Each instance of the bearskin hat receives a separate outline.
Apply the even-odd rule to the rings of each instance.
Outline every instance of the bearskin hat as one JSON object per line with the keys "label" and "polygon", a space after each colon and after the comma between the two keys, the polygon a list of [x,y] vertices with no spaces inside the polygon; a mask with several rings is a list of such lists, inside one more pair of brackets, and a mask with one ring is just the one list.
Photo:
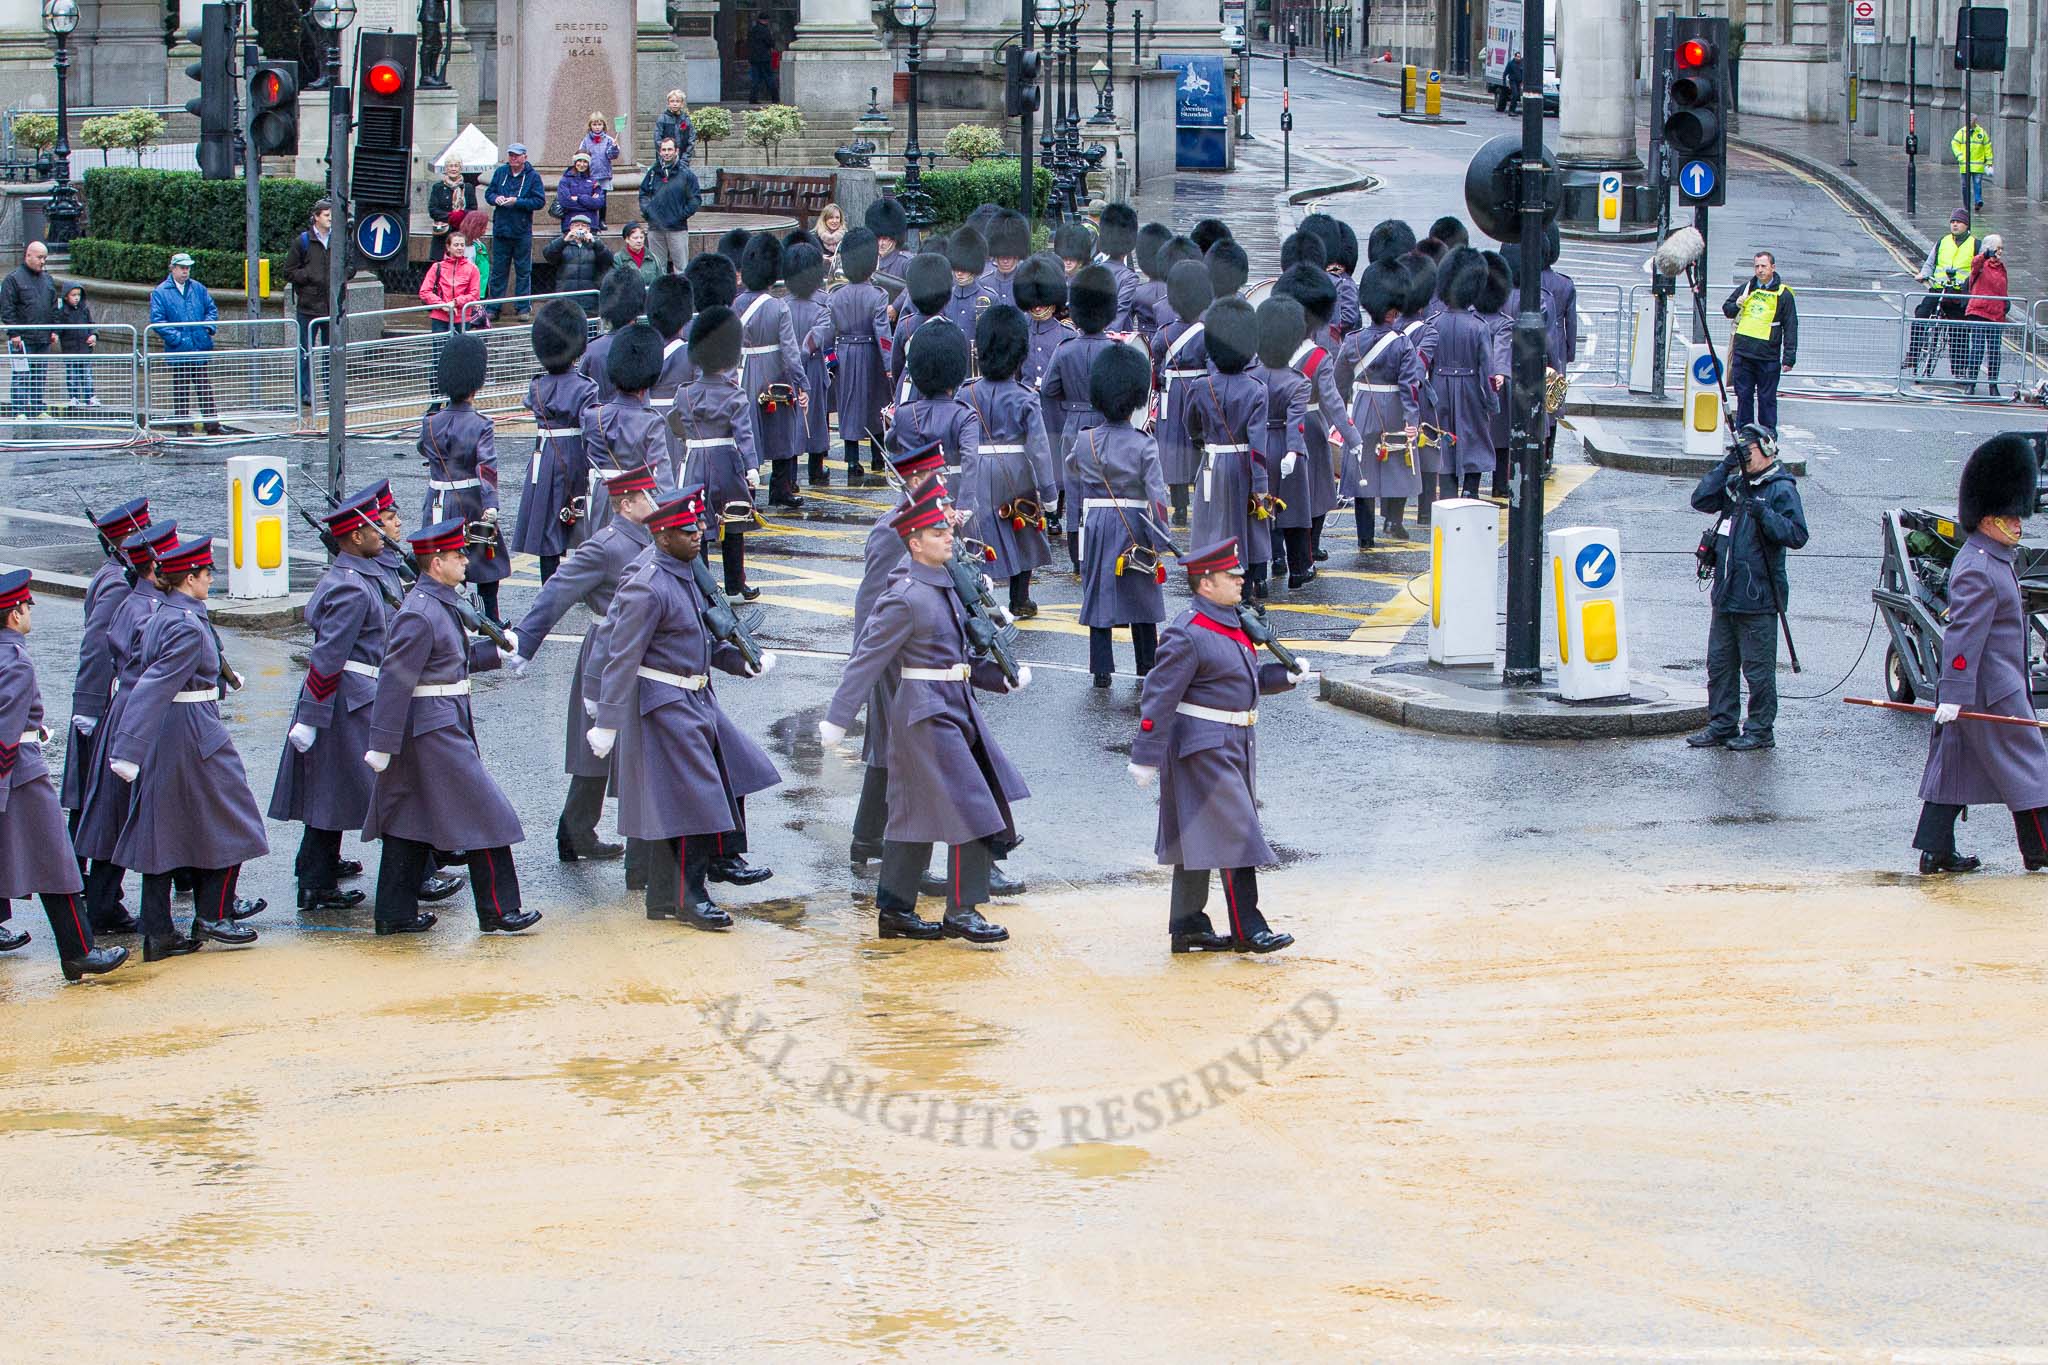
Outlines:
{"label": "bearskin hat", "polygon": [[1428,235],[1444,243],[1449,249],[1469,245],[1469,235],[1464,224],[1455,216],[1445,215],[1433,221]]}
{"label": "bearskin hat", "polygon": [[1173,267],[1185,261],[1202,263],[1204,259],[1203,251],[1186,235],[1174,235],[1160,252],[1161,278],[1170,278]]}
{"label": "bearskin hat", "polygon": [[1385,321],[1388,312],[1401,310],[1406,301],[1410,284],[1409,276],[1395,259],[1373,261],[1359,278],[1359,305],[1365,325],[1377,325]]}
{"label": "bearskin hat", "polygon": [[904,273],[905,287],[913,306],[924,316],[936,316],[942,311],[951,294],[953,285],[950,264],[946,257],[936,252],[925,251],[912,258]]}
{"label": "bearskin hat", "polygon": [[826,275],[824,253],[814,244],[806,242],[786,247],[783,254],[783,272],[790,294],[798,298],[809,298],[823,285]]}
{"label": "bearskin hat", "polygon": [[746,289],[753,292],[765,292],[771,289],[782,273],[783,251],[781,244],[771,235],[759,232],[748,238],[741,251],[738,264],[741,281]]}
{"label": "bearskin hat", "polygon": [[1086,264],[1092,262],[1095,252],[1095,236],[1084,224],[1070,222],[1059,226],[1053,236],[1053,247],[1055,254],[1063,261],[1077,261]]}
{"label": "bearskin hat", "polygon": [[701,253],[688,262],[682,273],[691,286],[696,311],[702,313],[707,307],[720,306],[730,307],[738,293],[737,269],[728,258],[719,253]]}
{"label": "bearskin hat", "polygon": [[702,373],[715,374],[732,370],[739,365],[742,357],[743,331],[739,318],[728,306],[716,305],[699,311],[690,328],[687,355]]}
{"label": "bearskin hat", "polygon": [[1259,304],[1256,310],[1256,321],[1258,329],[1258,355],[1261,362],[1271,369],[1285,368],[1307,335],[1307,324],[1305,314],[1299,303],[1290,297],[1275,295]]}
{"label": "bearskin hat", "polygon": [[435,375],[437,391],[452,400],[465,401],[479,391],[485,382],[488,360],[486,347],[481,339],[466,331],[449,335],[436,362]]}
{"label": "bearskin hat", "polygon": [[1067,301],[1067,280],[1061,264],[1056,257],[1042,253],[1031,255],[1022,261],[1012,278],[1012,294],[1017,307],[1027,311],[1041,307],[1059,307]]}
{"label": "bearskin hat", "polygon": [[666,275],[657,279],[648,290],[647,320],[665,340],[680,336],[688,324],[695,309],[692,287],[682,276]]}
{"label": "bearskin hat", "polygon": [[600,283],[598,303],[598,315],[613,329],[622,328],[638,318],[646,308],[647,285],[642,276],[636,270],[616,268],[606,274]]}
{"label": "bearskin hat", "polygon": [[992,218],[985,233],[988,253],[991,258],[1020,260],[1030,254],[1030,230],[1028,222],[1021,213],[1011,209],[1001,209]]}
{"label": "bearskin hat", "polygon": [[1334,316],[1338,299],[1336,284],[1326,271],[1306,263],[1299,263],[1283,274],[1274,286],[1274,294],[1292,298],[1301,305],[1312,329],[1327,325]]}
{"label": "bearskin hat", "polygon": [[1486,278],[1474,306],[1477,312],[1487,314],[1499,314],[1508,307],[1513,277],[1506,261],[1498,252],[1488,251],[1481,254],[1486,270]]}
{"label": "bearskin hat", "polygon": [[1182,321],[1192,323],[1199,319],[1215,298],[1213,283],[1206,265],[1198,260],[1179,262],[1172,267],[1168,277],[1168,304]]}
{"label": "bearskin hat", "polygon": [[841,269],[850,283],[868,282],[877,267],[879,253],[875,233],[864,227],[856,227],[849,230],[841,242],[839,254]]}
{"label": "bearskin hat", "polygon": [[748,243],[754,235],[749,229],[735,227],[726,231],[718,238],[716,248],[717,253],[727,258],[738,269]]}
{"label": "bearskin hat", "polygon": [[818,239],[810,232],[802,228],[796,228],[785,234],[780,240],[785,253],[791,248],[797,245],[810,245],[815,247],[820,245]]}
{"label": "bearskin hat", "polygon": [[1283,272],[1291,269],[1298,264],[1307,264],[1319,270],[1327,265],[1327,251],[1322,239],[1315,234],[1298,230],[1281,241],[1281,268]]}
{"label": "bearskin hat", "polygon": [[1259,330],[1255,312],[1249,303],[1233,295],[1220,298],[1203,313],[1204,340],[1209,358],[1219,372],[1229,374],[1240,373],[1247,368],[1256,354]]}
{"label": "bearskin hat", "polygon": [[1958,520],[1965,531],[1975,531],[1984,518],[1994,516],[2029,516],[2034,509],[2039,475],[2031,443],[2018,434],[2008,433],[1991,437],[1976,448],[1968,458],[1960,478],[1958,497]]}
{"label": "bearskin hat", "polygon": [[546,372],[557,375],[564,373],[583,355],[587,344],[588,320],[581,306],[574,299],[558,298],[546,301],[536,312],[531,334],[531,341],[536,358]]}
{"label": "bearskin hat", "polygon": [[1098,250],[1112,258],[1126,257],[1135,246],[1138,221],[1135,209],[1127,203],[1119,201],[1107,204],[1100,213],[1098,223]]}
{"label": "bearskin hat", "polygon": [[1245,249],[1233,240],[1227,238],[1216,243],[1209,248],[1205,259],[1210,272],[1215,293],[1218,298],[1228,297],[1242,290],[1249,277],[1249,263]]}
{"label": "bearskin hat", "polygon": [[964,226],[949,236],[945,249],[945,253],[952,271],[978,276],[986,269],[988,257],[986,238],[971,226]]}
{"label": "bearskin hat", "polygon": [[1330,247],[1328,264],[1341,268],[1347,273],[1356,274],[1359,263],[1359,242],[1355,230],[1346,222],[1337,220],[1337,239],[1334,246]]}
{"label": "bearskin hat", "polygon": [[1438,279],[1438,268],[1434,259],[1419,249],[1402,257],[1400,262],[1407,276],[1407,289],[1401,305],[1403,314],[1418,314],[1426,307],[1436,291]]}
{"label": "bearskin hat", "polygon": [[1425,256],[1434,264],[1440,264],[1450,249],[1446,244],[1433,236],[1422,238],[1417,244],[1416,251]]}
{"label": "bearskin hat", "polygon": [[1367,260],[1371,263],[1395,259],[1413,249],[1417,240],[1411,227],[1404,221],[1397,219],[1386,219],[1374,226],[1369,233],[1367,247]]}
{"label": "bearskin hat", "polygon": [[967,216],[963,226],[971,228],[986,242],[990,227],[997,216],[1003,212],[1001,207],[991,202],[984,201]]}
{"label": "bearskin hat", "polygon": [[864,215],[864,226],[878,238],[889,238],[900,246],[905,240],[908,229],[906,214],[900,202],[892,197],[879,199],[869,204]]}
{"label": "bearskin hat", "polygon": [[998,304],[985,311],[977,321],[975,343],[979,369],[982,377],[991,380],[1009,380],[1017,374],[1029,353],[1029,322],[1023,312],[1011,305]]}
{"label": "bearskin hat", "polygon": [[1228,225],[1220,219],[1211,217],[1198,220],[1190,231],[1189,236],[1199,250],[1205,254],[1215,242],[1231,238],[1232,232]]}
{"label": "bearskin hat", "polygon": [[1084,267],[1074,275],[1069,283],[1069,318],[1080,331],[1091,334],[1103,332],[1115,319],[1117,306],[1117,288],[1115,276],[1104,266],[1089,265]]}
{"label": "bearskin hat", "polygon": [[606,356],[606,374],[613,387],[621,391],[638,393],[649,389],[659,376],[663,358],[664,340],[653,326],[644,322],[634,322],[619,331],[613,339]]}
{"label": "bearskin hat", "polygon": [[1109,422],[1124,422],[1147,401],[1150,379],[1150,363],[1133,345],[1115,344],[1100,348],[1090,366],[1089,393],[1092,406]]}
{"label": "bearskin hat", "polygon": [[1150,280],[1163,281],[1170,266],[1161,263],[1161,252],[1173,236],[1171,229],[1162,223],[1151,222],[1139,227],[1133,253],[1133,263]]}
{"label": "bearskin hat", "polygon": [[1483,272],[1484,264],[1478,251],[1468,246],[1452,248],[1439,266],[1438,293],[1448,306],[1455,308],[1469,306],[1478,294],[1478,284],[1474,282],[1470,294],[1462,302],[1452,303],[1450,290],[1455,280],[1474,267]]}
{"label": "bearskin hat", "polygon": [[960,328],[949,319],[934,316],[919,324],[908,343],[906,366],[913,385],[927,398],[955,390],[967,377],[970,359],[968,342]]}

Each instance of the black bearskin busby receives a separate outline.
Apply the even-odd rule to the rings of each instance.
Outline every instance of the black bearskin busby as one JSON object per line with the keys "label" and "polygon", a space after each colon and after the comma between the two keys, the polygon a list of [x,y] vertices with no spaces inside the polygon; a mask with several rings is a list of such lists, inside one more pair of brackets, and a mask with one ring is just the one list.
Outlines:
{"label": "black bearskin busby", "polygon": [[738,264],[742,284],[750,292],[765,292],[771,289],[782,273],[783,261],[783,250],[779,242],[769,234],[759,233],[750,237],[743,247]]}
{"label": "black bearskin busby", "polygon": [[1041,253],[1027,257],[1019,266],[1012,278],[1012,294],[1017,307],[1026,311],[1042,307],[1060,307],[1067,299],[1067,282],[1064,270],[1056,257]]}
{"label": "black bearskin busby", "polygon": [[1475,304],[1475,310],[1483,314],[1498,314],[1507,309],[1512,288],[1513,275],[1505,259],[1498,252],[1488,251],[1481,254],[1486,270],[1486,278]]}
{"label": "black bearskin busby", "polygon": [[1095,236],[1084,224],[1070,222],[1059,226],[1053,235],[1053,251],[1063,262],[1072,261],[1085,265],[1093,261],[1095,250]]}
{"label": "black bearskin busby", "polygon": [[950,235],[947,241],[945,252],[952,271],[978,276],[986,269],[988,254],[986,239],[972,227],[964,226]]}
{"label": "black bearskin busby", "polygon": [[849,282],[859,283],[868,281],[875,272],[879,254],[875,234],[867,228],[857,226],[847,232],[840,245],[840,267]]}
{"label": "black bearskin busby", "polygon": [[738,316],[727,306],[715,305],[699,312],[689,328],[688,355],[694,365],[705,374],[722,373],[736,368],[742,362],[743,330]]}
{"label": "black bearskin busby", "polygon": [[736,270],[739,268],[748,243],[755,234],[746,229],[735,227],[724,232],[717,240],[716,252],[731,261]]}
{"label": "black bearskin busby", "polygon": [[1228,297],[1241,291],[1249,278],[1249,262],[1245,249],[1232,239],[1224,239],[1211,246],[1206,254],[1206,262],[1210,272],[1215,293],[1218,298]]}
{"label": "black bearskin busby", "polygon": [[1281,276],[1274,286],[1274,294],[1292,298],[1301,305],[1312,330],[1328,325],[1334,316],[1338,300],[1336,285],[1326,271],[1305,263],[1296,265]]}
{"label": "black bearskin busby", "polygon": [[825,281],[826,271],[824,254],[815,244],[799,243],[784,250],[783,257],[783,273],[790,295],[805,300],[815,294]]}
{"label": "black bearskin busby", "polygon": [[984,312],[977,322],[975,341],[979,370],[984,379],[995,381],[1013,379],[1029,354],[1029,322],[1023,312],[1010,305],[997,304]]}
{"label": "black bearskin busby", "polygon": [[1013,209],[1002,209],[991,220],[985,235],[988,253],[991,258],[1021,260],[1030,254],[1030,231],[1028,222],[1022,214]]}
{"label": "black bearskin busby", "polygon": [[1403,314],[1421,314],[1437,290],[1438,267],[1434,259],[1419,248],[1400,259],[1408,278],[1407,290],[1401,306]]}
{"label": "black bearskin busby", "polygon": [[1175,234],[1162,249],[1160,254],[1161,276],[1169,279],[1173,267],[1185,261],[1202,263],[1204,259],[1203,251],[1187,236]]}
{"label": "black bearskin busby", "polygon": [[731,307],[738,293],[738,279],[736,267],[727,257],[717,253],[701,253],[688,262],[682,273],[691,286],[696,311],[701,314],[707,308],[717,306]]}
{"label": "black bearskin busby", "polygon": [[1449,248],[1454,248],[1469,245],[1469,235],[1463,222],[1455,216],[1446,215],[1433,221],[1428,235],[1443,243]]}
{"label": "black bearskin busby", "polygon": [[899,201],[893,198],[882,198],[871,203],[865,211],[864,226],[877,237],[891,239],[900,247],[905,240],[908,228],[905,212]]}
{"label": "black bearskin busby", "polygon": [[1469,306],[1478,295],[1479,285],[1476,281],[1462,302],[1452,303],[1450,290],[1453,284],[1469,271],[1479,270],[1478,280],[1483,281],[1484,262],[1477,250],[1468,246],[1453,248],[1439,265],[1438,292],[1448,306],[1455,308]]}
{"label": "black bearskin busby", "polygon": [[1229,374],[1240,373],[1248,367],[1257,352],[1259,329],[1253,307],[1241,298],[1230,296],[1216,300],[1203,314],[1204,340],[1209,358],[1219,372]]}
{"label": "black bearskin busby", "polygon": [[1324,268],[1328,262],[1326,246],[1321,238],[1312,233],[1297,230],[1281,242],[1281,269],[1286,272],[1298,264],[1306,264],[1319,270]]}
{"label": "black bearskin busby", "polygon": [[622,328],[638,318],[646,308],[647,284],[637,271],[629,269],[614,269],[606,274],[599,285],[598,314],[612,329]]}
{"label": "black bearskin busby", "polygon": [[1090,265],[1078,271],[1069,282],[1069,318],[1081,332],[1091,334],[1103,332],[1115,320],[1117,305],[1117,288],[1115,276],[1104,266]]}
{"label": "black bearskin busby", "polygon": [[613,339],[606,357],[607,378],[615,388],[623,392],[640,393],[650,388],[659,376],[663,358],[664,341],[653,326],[644,322],[635,322],[620,330]]}
{"label": "black bearskin busby", "polygon": [[931,318],[919,325],[908,343],[906,366],[912,383],[927,399],[955,390],[966,379],[969,367],[969,349],[967,340],[960,328],[949,319]]}
{"label": "black bearskin busby", "polygon": [[2024,517],[2031,514],[2035,504],[2038,473],[2031,443],[2011,433],[1995,436],[1980,444],[1969,457],[1961,475],[1958,494],[1958,521],[1966,532],[1974,532],[1985,517]]}
{"label": "black bearskin busby", "polygon": [[1407,300],[1411,278],[1397,260],[1377,260],[1367,266],[1358,281],[1359,303],[1364,324],[1370,326],[1386,322],[1389,311],[1400,312]]}
{"label": "black bearskin busby", "polygon": [[1153,222],[1142,225],[1138,231],[1132,262],[1150,280],[1163,281],[1170,266],[1161,261],[1162,250],[1173,237],[1172,230],[1162,223]]}
{"label": "black bearskin busby", "polygon": [[953,285],[950,264],[945,256],[927,250],[912,258],[905,272],[905,287],[912,304],[920,314],[929,317],[941,314],[951,294]]}
{"label": "black bearskin busby", "polygon": [[1387,219],[1375,225],[1369,233],[1367,245],[1367,263],[1394,260],[1414,249],[1417,240],[1411,227],[1404,221],[1397,219]]}
{"label": "black bearskin busby", "polygon": [[1228,225],[1220,219],[1211,217],[1198,220],[1188,235],[1198,249],[1205,254],[1218,241],[1232,238],[1232,232]]}
{"label": "black bearskin busby", "polygon": [[1135,209],[1127,203],[1119,201],[1105,205],[1098,219],[1098,250],[1110,258],[1127,257],[1135,246],[1138,223]]}
{"label": "black bearskin busby", "polygon": [[1213,284],[1207,266],[1199,260],[1180,262],[1173,267],[1168,276],[1168,304],[1183,322],[1193,323],[1198,320],[1215,299]]}
{"label": "black bearskin busby", "polygon": [[1288,366],[1296,350],[1307,337],[1307,326],[1305,314],[1299,303],[1291,298],[1275,294],[1259,304],[1256,311],[1256,321],[1258,329],[1258,354],[1260,361],[1270,369],[1280,369]]}
{"label": "black bearskin busby", "polygon": [[532,346],[537,360],[548,374],[558,375],[568,371],[583,354],[587,346],[588,320],[581,306],[574,299],[558,298],[546,301],[536,312],[531,334]]}
{"label": "black bearskin busby", "polygon": [[680,276],[666,275],[657,279],[648,291],[647,320],[666,341],[681,335],[695,311],[693,292],[689,282]]}
{"label": "black bearskin busby", "polygon": [[1134,346],[1117,344],[1101,348],[1090,365],[1089,392],[1091,405],[1109,422],[1125,422],[1147,399],[1150,380],[1150,363]]}
{"label": "black bearskin busby", "polygon": [[486,379],[488,360],[487,349],[481,339],[469,333],[459,332],[447,337],[435,366],[435,378],[437,391],[454,402],[466,401],[480,390]]}

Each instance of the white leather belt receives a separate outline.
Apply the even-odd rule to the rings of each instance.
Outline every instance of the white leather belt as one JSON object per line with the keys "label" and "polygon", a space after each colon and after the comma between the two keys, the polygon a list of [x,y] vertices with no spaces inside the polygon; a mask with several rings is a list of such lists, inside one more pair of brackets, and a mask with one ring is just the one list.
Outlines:
{"label": "white leather belt", "polygon": [[729,436],[718,438],[693,439],[685,442],[685,450],[695,450],[715,448],[731,447],[736,445],[735,439]]}
{"label": "white leather belt", "polygon": [[1101,499],[1091,498],[1083,500],[1082,507],[1083,512],[1100,508],[1150,510],[1150,504],[1146,500],[1111,498]]}
{"label": "white leather belt", "polygon": [[666,671],[646,666],[640,666],[637,671],[639,677],[687,691],[701,690],[708,686],[710,679],[708,674],[686,675]]}
{"label": "white leather belt", "polygon": [[1390,384],[1369,383],[1356,386],[1360,391],[1376,393],[1399,393],[1398,385]]}
{"label": "white leather belt", "polygon": [[1243,454],[1251,452],[1251,445],[1243,443],[1229,444],[1209,445],[1204,448],[1210,456],[1229,454]]}
{"label": "white leather belt", "polygon": [[343,671],[360,675],[375,679],[380,676],[380,667],[366,662],[350,660],[344,663]]}
{"label": "white leather belt", "polygon": [[650,406],[654,408],[672,408],[676,400],[673,396],[665,398],[651,398],[649,401]]}
{"label": "white leather belt", "polygon": [[457,491],[481,487],[481,480],[477,478],[450,481],[430,480],[428,485],[430,490],[438,492]]}
{"label": "white leather belt", "polygon": [[539,427],[536,434],[543,438],[564,438],[580,436],[581,432],[581,427]]}
{"label": "white leather belt", "polygon": [[935,682],[966,681],[971,678],[971,667],[967,664],[963,663],[944,668],[920,668],[906,667],[901,670],[901,679],[906,680],[931,681]]}
{"label": "white leather belt", "polygon": [[469,695],[471,691],[471,684],[468,679],[453,683],[416,685],[410,694],[415,698],[447,697]]}
{"label": "white leather belt", "polygon": [[1206,373],[1206,367],[1178,367],[1162,370],[1163,377],[1170,378],[1189,378],[1200,377]]}
{"label": "white leather belt", "polygon": [[195,704],[218,701],[220,694],[218,687],[205,688],[177,692],[172,699],[174,702]]}
{"label": "white leather belt", "polygon": [[1246,711],[1229,711],[1183,702],[1176,706],[1176,713],[1194,718],[1240,727],[1251,727],[1257,722],[1257,709]]}
{"label": "white leather belt", "polygon": [[1020,444],[984,444],[977,447],[980,455],[1007,455],[1024,453],[1025,447]]}
{"label": "white leather belt", "polygon": [[42,731],[38,728],[26,731],[21,735],[19,743],[24,744],[36,744],[40,745],[43,741]]}
{"label": "white leather belt", "polygon": [[770,344],[766,345],[742,347],[742,356],[752,356],[779,353],[779,344]]}

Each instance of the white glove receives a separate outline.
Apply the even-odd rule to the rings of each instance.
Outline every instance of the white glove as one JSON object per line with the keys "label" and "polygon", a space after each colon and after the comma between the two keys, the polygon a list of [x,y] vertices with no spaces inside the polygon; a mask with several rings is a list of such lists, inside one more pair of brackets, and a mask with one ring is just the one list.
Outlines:
{"label": "white glove", "polygon": [[528,665],[529,661],[515,650],[508,652],[501,648],[498,652],[502,665],[509,670],[516,676],[522,676]]}
{"label": "white glove", "polygon": [[488,523],[496,523],[499,519],[499,509],[494,507],[484,509],[481,519]]}
{"label": "white glove", "polygon": [[303,723],[295,723],[288,732],[288,741],[296,751],[303,754],[309,751],[317,736],[317,730]]}
{"label": "white glove", "polygon": [[836,746],[846,737],[847,732],[846,728],[833,723],[828,720],[821,720],[818,725],[818,731],[822,744],[828,748]]}
{"label": "white glove", "polygon": [[778,661],[778,655],[773,650],[763,652],[759,664],[750,671],[748,677],[762,677],[774,669]]}
{"label": "white glove", "polygon": [[1298,462],[1298,456],[1292,451],[1284,455],[1280,465],[1280,474],[1283,479],[1291,477],[1292,473]]}
{"label": "white glove", "polygon": [[1140,790],[1149,789],[1157,780],[1159,771],[1156,766],[1147,766],[1134,763],[1127,763],[1127,771]]}
{"label": "white glove", "polygon": [[1934,715],[1934,724],[1939,725],[1948,725],[1957,719],[1961,712],[1960,704],[1950,703],[1942,703],[1936,707]]}
{"label": "white glove", "polygon": [[126,760],[110,760],[110,768],[124,782],[133,783],[139,775],[139,768],[137,764]]}
{"label": "white glove", "polygon": [[1033,675],[1029,664],[1019,666],[1019,674],[1017,682],[1007,690],[1014,692],[1023,690],[1031,684]]}
{"label": "white glove", "polygon": [[364,753],[364,761],[374,772],[382,774],[388,767],[392,757],[388,752],[371,750]]}
{"label": "white glove", "polygon": [[595,720],[598,708],[597,701],[586,696],[582,701],[583,709],[588,719]]}
{"label": "white glove", "polygon": [[1318,680],[1321,676],[1319,667],[1309,657],[1297,654],[1295,657],[1298,668],[1292,675],[1297,682],[1305,682]]}
{"label": "white glove", "polygon": [[593,754],[600,759],[608,757],[614,747],[618,731],[601,727],[594,727],[586,731],[586,740]]}
{"label": "white glove", "polygon": [[81,736],[88,736],[92,735],[97,725],[97,718],[77,714],[73,719],[72,724]]}
{"label": "white glove", "polygon": [[761,480],[758,468],[751,468],[746,471],[745,480],[750,490],[758,490],[761,486]]}

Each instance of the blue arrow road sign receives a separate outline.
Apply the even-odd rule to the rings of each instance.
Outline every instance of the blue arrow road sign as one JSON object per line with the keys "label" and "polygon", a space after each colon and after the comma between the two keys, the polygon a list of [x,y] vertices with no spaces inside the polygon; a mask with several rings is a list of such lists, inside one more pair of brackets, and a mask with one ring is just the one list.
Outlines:
{"label": "blue arrow road sign", "polygon": [[273,469],[265,469],[257,473],[252,481],[251,488],[256,501],[262,506],[275,506],[281,499],[284,492],[284,477],[281,472]]}
{"label": "blue arrow road sign", "polygon": [[1597,542],[1584,546],[1575,559],[1574,570],[1580,582],[1589,589],[1599,589],[1611,582],[1616,572],[1617,558],[1611,546]]}
{"label": "blue arrow road sign", "polygon": [[1702,354],[1692,364],[1692,373],[1696,382],[1703,386],[1716,384],[1718,377],[1718,367],[1712,354]]}
{"label": "blue arrow road sign", "polygon": [[1682,192],[1689,198],[1697,199],[1707,197],[1713,192],[1717,178],[1713,165],[1703,160],[1693,160],[1685,163],[1679,172],[1679,181]]}
{"label": "blue arrow road sign", "polygon": [[387,212],[374,212],[359,221],[355,235],[358,248],[367,257],[374,260],[384,260],[394,257],[404,243],[404,231],[395,216]]}

